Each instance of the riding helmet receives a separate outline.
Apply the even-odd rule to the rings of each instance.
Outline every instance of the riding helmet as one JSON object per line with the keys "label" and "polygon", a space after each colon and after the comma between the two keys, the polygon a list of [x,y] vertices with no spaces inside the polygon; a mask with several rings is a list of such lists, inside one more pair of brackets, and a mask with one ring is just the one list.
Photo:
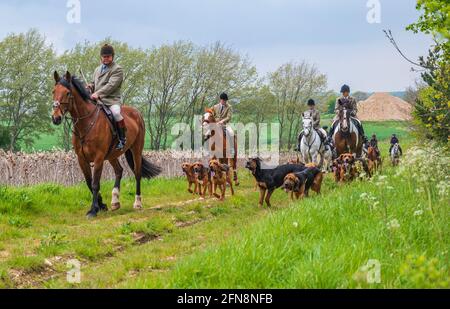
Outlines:
{"label": "riding helmet", "polygon": [[104,44],[101,49],[101,56],[106,56],[110,55],[114,56],[115,52],[114,53],[114,49],[111,45],[107,44]]}
{"label": "riding helmet", "polygon": [[313,99],[309,99],[307,103],[308,106],[315,106],[315,101]]}
{"label": "riding helmet", "polygon": [[349,86],[345,84],[345,86],[344,84],[341,88],[341,93],[348,92],[350,92],[350,88]]}
{"label": "riding helmet", "polygon": [[226,93],[222,93],[221,95],[220,93],[220,99],[223,100],[228,101],[228,95]]}

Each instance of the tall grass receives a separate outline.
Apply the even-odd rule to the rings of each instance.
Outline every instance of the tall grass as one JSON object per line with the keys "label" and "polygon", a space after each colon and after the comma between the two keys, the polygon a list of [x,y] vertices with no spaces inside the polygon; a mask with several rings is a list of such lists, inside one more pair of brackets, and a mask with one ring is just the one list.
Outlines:
{"label": "tall grass", "polygon": [[[425,145],[425,147],[413,147],[407,154],[402,167],[398,169],[388,168],[383,176],[376,176],[369,182],[362,182],[335,187],[330,194],[291,204],[287,209],[272,214],[221,245],[211,247],[178,264],[170,276],[156,284],[161,287],[188,288],[363,288],[397,288],[450,287],[448,255],[450,229],[449,224],[449,161],[435,145]],[[367,280],[369,260],[375,260],[381,264],[381,277],[379,283],[371,283]],[[142,288],[146,286],[145,280],[135,285]]]}

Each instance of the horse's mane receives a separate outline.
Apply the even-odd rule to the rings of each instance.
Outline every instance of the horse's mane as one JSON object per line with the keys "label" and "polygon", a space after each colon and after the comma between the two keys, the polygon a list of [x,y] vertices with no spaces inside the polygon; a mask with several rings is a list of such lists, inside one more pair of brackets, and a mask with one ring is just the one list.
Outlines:
{"label": "horse's mane", "polygon": [[86,88],[86,84],[82,80],[75,76],[72,76],[72,81],[71,81],[73,86],[77,91],[83,99],[83,100],[88,101],[90,100],[90,95]]}

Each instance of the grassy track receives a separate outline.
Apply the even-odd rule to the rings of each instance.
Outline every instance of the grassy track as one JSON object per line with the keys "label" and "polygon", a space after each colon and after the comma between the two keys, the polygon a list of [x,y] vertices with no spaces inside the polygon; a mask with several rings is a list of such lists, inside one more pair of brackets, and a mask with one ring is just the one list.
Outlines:
{"label": "grassy track", "polygon": [[[439,187],[434,184],[425,187],[412,176],[396,175],[397,171],[387,166],[383,173],[386,177],[376,177],[370,182],[356,182],[349,185],[336,185],[328,175],[323,186],[323,194],[300,202],[291,202],[284,193],[278,190],[273,197],[273,209],[257,209],[258,193],[253,190],[254,181],[246,171],[240,171],[242,182],[235,196],[221,203],[213,199],[197,200],[187,193],[184,179],[157,179],[143,184],[145,211],[137,212],[132,210],[134,195],[134,181],[126,180],[122,189],[122,209],[115,213],[104,213],[92,222],[83,218],[90,201],[90,195],[84,185],[66,187],[49,184],[26,188],[0,187],[0,287],[118,287],[123,288],[184,287],[209,288],[266,287],[287,288],[320,287],[332,288],[345,287],[385,288],[390,287],[448,287],[449,200],[439,196]],[[81,261],[82,280],[80,284],[71,284],[66,281],[67,261],[74,258]],[[368,284],[365,279],[367,270],[363,267],[371,258],[381,263],[381,284]],[[393,125],[377,125],[372,128],[380,135],[404,129]],[[105,202],[110,200],[111,181],[101,184]],[[404,135],[403,146],[407,149],[412,139]],[[381,150],[386,153],[386,141]]]}

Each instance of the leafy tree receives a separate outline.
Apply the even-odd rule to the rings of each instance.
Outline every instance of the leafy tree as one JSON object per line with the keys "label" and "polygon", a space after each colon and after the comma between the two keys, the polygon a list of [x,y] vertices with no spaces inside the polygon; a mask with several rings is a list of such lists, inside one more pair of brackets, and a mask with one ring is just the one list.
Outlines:
{"label": "leafy tree", "polygon": [[294,144],[297,134],[300,130],[302,112],[306,109],[307,100],[316,94],[324,91],[327,83],[327,79],[326,75],[320,73],[316,67],[305,62],[297,63],[290,62],[281,66],[274,72],[269,74],[269,86],[276,99],[275,102],[277,110],[277,114],[280,125],[280,147],[286,146],[290,150]]}
{"label": "leafy tree", "polygon": [[239,121],[245,123],[252,123],[256,124],[257,132],[257,140],[259,141],[260,132],[259,131],[259,124],[264,123],[271,123],[276,117],[276,111],[275,96],[271,92],[267,85],[258,85],[251,88],[248,92],[246,96],[240,100],[235,109],[236,113],[239,117]]}
{"label": "leafy tree", "polygon": [[370,94],[365,92],[359,91],[357,91],[352,94],[352,95],[356,100],[357,102],[367,100],[370,96]]}
{"label": "leafy tree", "polygon": [[55,54],[52,47],[47,45],[44,37],[39,34],[37,30],[33,29],[23,34],[9,34],[0,44],[0,123],[9,133],[9,142],[8,149],[13,150],[19,148],[21,143],[30,146],[40,134],[51,130],[49,113],[51,104],[51,72],[55,62]]}
{"label": "leafy tree", "polygon": [[407,29],[416,32],[422,32],[433,36],[435,43],[430,49],[427,58],[421,57],[418,62],[425,70],[422,74],[422,78],[428,86],[422,89],[419,93],[415,106],[415,116],[429,131],[435,137],[444,142],[448,141],[450,136],[450,61],[450,2],[447,0],[418,0],[416,8],[422,11],[422,14],[417,22],[408,26]]}

